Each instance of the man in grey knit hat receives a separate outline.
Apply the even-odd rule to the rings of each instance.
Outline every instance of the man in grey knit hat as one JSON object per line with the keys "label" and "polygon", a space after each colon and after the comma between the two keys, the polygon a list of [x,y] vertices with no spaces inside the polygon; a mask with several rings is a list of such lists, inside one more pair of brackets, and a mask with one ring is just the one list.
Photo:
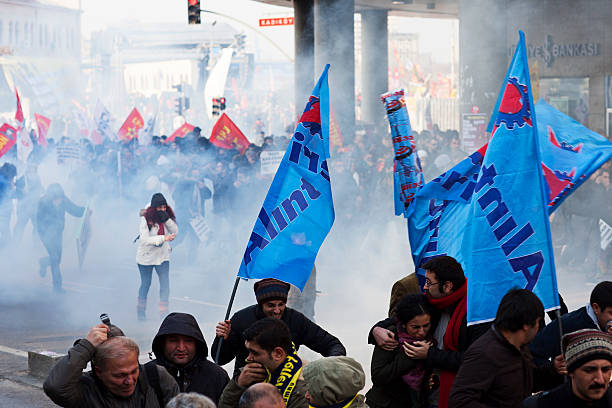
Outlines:
{"label": "man in grey knit hat", "polygon": [[549,392],[526,399],[522,405],[526,408],[546,408],[583,407],[612,407],[612,393],[609,388],[612,372],[612,335],[598,330],[585,329],[566,334],[562,340],[562,346],[568,373],[571,380]]}

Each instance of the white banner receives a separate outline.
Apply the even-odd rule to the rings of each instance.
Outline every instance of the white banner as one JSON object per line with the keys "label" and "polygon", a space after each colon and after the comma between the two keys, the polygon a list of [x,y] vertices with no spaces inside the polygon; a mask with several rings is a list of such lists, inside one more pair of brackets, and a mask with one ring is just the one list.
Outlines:
{"label": "white banner", "polygon": [[600,218],[599,222],[601,237],[600,241],[600,245],[602,250],[605,250],[612,241],[612,227],[602,220]]}
{"label": "white banner", "polygon": [[268,175],[275,174],[282,159],[284,155],[285,151],[264,151],[260,153],[261,173],[263,175]]}

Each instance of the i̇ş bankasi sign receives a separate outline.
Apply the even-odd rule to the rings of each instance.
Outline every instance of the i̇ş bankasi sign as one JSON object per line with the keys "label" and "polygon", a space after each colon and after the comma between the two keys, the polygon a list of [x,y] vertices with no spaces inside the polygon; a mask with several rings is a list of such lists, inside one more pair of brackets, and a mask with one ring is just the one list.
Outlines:
{"label": "i\u0307\u015f bankasi sign", "polygon": [[294,17],[282,17],[278,18],[269,18],[259,19],[259,26],[261,27],[274,26],[282,26],[293,25],[294,23]]}
{"label": "i\u0307\u015f bankasi sign", "polygon": [[[552,35],[547,35],[543,44],[539,45],[527,44],[527,54],[528,58],[539,58],[543,60],[547,67],[551,67],[557,58],[572,57],[592,57],[601,55],[601,44],[594,42],[568,43],[555,43],[553,39]],[[514,52],[515,46],[511,46],[508,51],[508,56],[512,56]]]}

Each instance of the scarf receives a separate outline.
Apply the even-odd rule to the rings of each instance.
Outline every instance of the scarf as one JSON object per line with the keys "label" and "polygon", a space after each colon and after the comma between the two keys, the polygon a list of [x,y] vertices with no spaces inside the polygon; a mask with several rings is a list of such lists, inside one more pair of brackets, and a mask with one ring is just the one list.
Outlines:
{"label": "scarf", "polygon": [[144,210],[141,210],[141,216],[144,216],[148,226],[149,230],[151,229],[154,224],[158,224],[158,230],[157,235],[165,235],[165,226],[164,224],[167,219],[171,218],[175,220],[174,214],[171,208],[167,207],[166,213],[168,217],[163,221],[159,219],[159,215],[155,208],[148,207]]}
{"label": "scarf", "polygon": [[317,405],[309,404],[309,408],[346,408],[350,406],[352,404],[359,394],[358,393],[354,395],[356,396],[350,397],[337,403],[331,405],[321,406]]}
{"label": "scarf", "polygon": [[285,359],[273,373],[268,372],[268,377],[265,382],[270,383],[276,386],[284,400],[286,405],[288,405],[289,400],[301,373],[302,369],[302,362],[294,348],[292,354],[287,355]]}
{"label": "scarf", "polygon": [[[421,391],[422,382],[425,375],[425,361],[421,360],[415,360],[415,367],[402,376],[403,381],[412,389],[418,392]],[[407,334],[404,328],[400,322],[395,317],[398,339],[399,343],[401,344],[405,342],[411,343],[415,341],[426,340],[424,339],[418,339],[411,336]]]}
{"label": "scarf", "polygon": [[[455,305],[454,309],[444,335],[443,342],[443,350],[458,351],[459,334],[462,323],[467,311],[467,280],[462,286],[454,292],[441,298],[432,298],[428,293],[427,296],[430,304],[439,310],[445,310]],[[456,376],[456,372],[452,371],[441,370],[440,377],[440,385],[438,403],[439,408],[447,408],[450,391],[453,383]]]}

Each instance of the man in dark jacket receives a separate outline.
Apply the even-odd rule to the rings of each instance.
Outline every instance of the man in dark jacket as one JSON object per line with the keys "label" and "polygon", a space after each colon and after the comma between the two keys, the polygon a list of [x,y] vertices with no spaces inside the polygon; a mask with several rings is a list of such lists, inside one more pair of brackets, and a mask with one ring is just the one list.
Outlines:
{"label": "man in dark jacket", "polygon": [[[542,386],[555,383],[545,381],[555,376],[554,370],[550,367],[546,370],[535,370],[531,355],[527,346],[537,334],[540,322],[544,317],[544,307],[536,295],[526,289],[512,289],[501,300],[493,326],[470,346],[464,355],[463,361],[454,381],[449,400],[449,408],[472,407],[518,407],[524,398],[530,396],[535,387],[540,390]],[[562,361],[559,355],[558,364]]]}
{"label": "man in dark jacket", "polygon": [[266,317],[271,317],[282,320],[289,328],[292,340],[297,350],[301,344],[326,357],[331,356],[346,355],[346,350],[340,341],[335,337],[307,318],[299,312],[285,306],[290,285],[275,279],[263,279],[255,284],[254,289],[256,297],[258,303],[235,313],[230,320],[219,323],[216,328],[217,337],[214,342],[212,348],[213,355],[216,355],[219,345],[220,338],[223,338],[221,349],[217,363],[221,365],[225,365],[235,358],[234,375],[238,374],[240,368],[244,366],[248,353],[242,337],[243,332],[255,322]]}
{"label": "man in dark jacket", "polygon": [[306,391],[306,383],[301,379],[302,363],[293,346],[289,330],[286,324],[279,319],[268,317],[257,321],[244,331],[245,346],[248,351],[248,362],[240,371],[239,375],[230,380],[219,401],[218,408],[238,408],[243,394],[252,384],[265,382],[274,385],[288,408],[308,408],[309,404],[305,397]]}
{"label": "man in dark jacket", "polygon": [[51,268],[53,284],[53,288],[55,292],[62,292],[62,276],[60,270],[63,234],[66,212],[76,217],[81,217],[85,211],[85,207],[79,207],[66,197],[61,186],[55,183],[48,186],[46,193],[40,199],[38,203],[36,226],[41,240],[47,251],[49,256],[40,259],[40,273],[41,277],[45,277],[47,268]]}
{"label": "man in dark jacket", "polygon": [[[114,336],[109,338],[110,328],[104,324],[99,324],[91,328],[85,339],[78,340],[65,356],[56,363],[43,385],[44,392],[57,405],[68,408],[88,407],[93,408],[142,408],[163,408],[179,392],[178,385],[163,367],[158,366],[150,377],[148,370],[142,370],[138,362],[139,350],[138,345],[132,340],[123,336]],[[92,370],[86,373],[82,373],[90,360],[92,364]],[[156,378],[157,387],[152,386],[151,377]]]}
{"label": "man in dark jacket", "polygon": [[[607,323],[612,320],[612,281],[603,281],[596,285],[591,292],[589,304],[561,317],[561,325],[564,334],[583,329],[594,329],[608,332]],[[535,363],[539,366],[545,364],[552,358],[561,354],[560,345],[559,323],[555,320],[548,324],[536,337],[530,345],[530,349]]]}
{"label": "man in dark jacket", "polygon": [[563,350],[568,373],[571,380],[549,392],[530,397],[524,401],[522,407],[527,408],[579,408],[583,407],[598,408],[612,408],[612,393],[610,389],[610,385],[612,370],[612,335],[596,330],[584,329],[563,336]]}
{"label": "man in dark jacket", "polygon": [[146,364],[146,366],[157,364],[166,368],[178,383],[181,392],[194,392],[202,394],[210,398],[217,404],[220,396],[229,381],[229,377],[225,370],[207,359],[208,355],[208,348],[197,321],[192,315],[184,313],[171,313],[163,321],[153,341],[153,351],[157,359]]}

